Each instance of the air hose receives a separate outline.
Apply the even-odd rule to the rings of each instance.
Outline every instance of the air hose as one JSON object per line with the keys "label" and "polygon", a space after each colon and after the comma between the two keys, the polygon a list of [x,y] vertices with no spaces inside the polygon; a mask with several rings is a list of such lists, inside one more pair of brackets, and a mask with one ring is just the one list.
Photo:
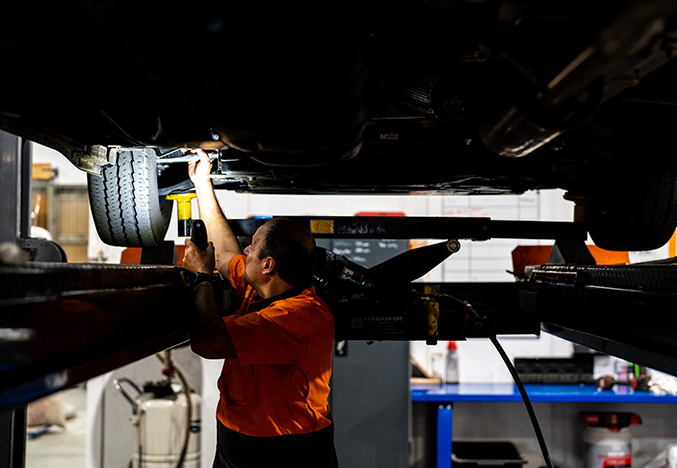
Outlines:
{"label": "air hose", "polygon": [[[519,375],[503,348],[497,339],[496,335],[492,333],[489,338],[499,354],[509,371],[520,393],[532,425],[545,463],[547,468],[553,468],[553,466],[548,449],[535,413],[533,407]],[[435,295],[436,300],[445,299],[449,299],[459,303],[466,307],[480,323],[483,319],[468,302],[447,294]]]}

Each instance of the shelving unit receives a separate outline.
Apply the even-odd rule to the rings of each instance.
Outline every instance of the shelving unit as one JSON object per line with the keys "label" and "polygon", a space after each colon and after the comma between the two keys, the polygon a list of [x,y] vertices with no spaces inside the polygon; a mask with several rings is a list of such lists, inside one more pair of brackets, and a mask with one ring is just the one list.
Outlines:
{"label": "shelving unit", "polygon": [[[444,384],[440,385],[418,384],[411,384],[411,394],[413,402],[438,404],[436,415],[436,468],[451,468],[451,444],[452,438],[453,404],[463,402],[521,402],[522,398],[515,384],[483,384],[467,383],[465,384]],[[638,392],[626,386],[617,386],[611,390],[600,390],[594,385],[524,385],[531,402],[565,403],[677,403],[677,396],[669,395],[655,395],[649,392]]]}

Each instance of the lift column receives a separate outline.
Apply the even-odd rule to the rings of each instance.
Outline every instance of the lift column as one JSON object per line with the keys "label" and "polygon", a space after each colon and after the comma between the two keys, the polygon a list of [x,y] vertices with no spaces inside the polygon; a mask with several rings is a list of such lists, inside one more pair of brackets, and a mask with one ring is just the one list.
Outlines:
{"label": "lift column", "polygon": [[[3,221],[0,225],[0,244],[9,242],[19,245],[20,239],[29,237],[31,192],[30,187],[32,176],[32,159],[30,143],[20,138],[0,130],[0,211],[3,217]],[[23,468],[25,463],[26,406],[22,406],[12,409],[0,410],[0,466],[5,466],[11,468]]]}

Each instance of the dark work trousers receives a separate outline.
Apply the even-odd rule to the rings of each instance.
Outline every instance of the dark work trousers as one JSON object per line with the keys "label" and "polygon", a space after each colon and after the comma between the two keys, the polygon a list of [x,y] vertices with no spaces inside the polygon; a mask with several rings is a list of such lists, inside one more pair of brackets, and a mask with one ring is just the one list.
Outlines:
{"label": "dark work trousers", "polygon": [[213,468],[338,468],[338,462],[334,444],[334,429],[333,424],[323,429],[309,434],[289,435],[284,435],[272,437],[254,437],[238,433],[225,427],[221,422],[217,420],[217,448]]}

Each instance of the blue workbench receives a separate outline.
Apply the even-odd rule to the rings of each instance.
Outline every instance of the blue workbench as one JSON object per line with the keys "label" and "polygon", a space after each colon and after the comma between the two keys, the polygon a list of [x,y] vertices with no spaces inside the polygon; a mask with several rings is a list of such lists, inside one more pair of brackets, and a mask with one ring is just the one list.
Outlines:
{"label": "blue workbench", "polygon": [[[460,384],[411,384],[412,402],[438,403],[436,427],[437,431],[436,468],[451,468],[452,417],[453,403],[460,402],[521,402],[522,398],[515,384],[493,384],[464,383]],[[661,396],[646,392],[640,392],[626,386],[617,386],[612,390],[601,390],[592,385],[524,385],[531,402],[628,403],[677,403],[677,396],[667,395]]]}

